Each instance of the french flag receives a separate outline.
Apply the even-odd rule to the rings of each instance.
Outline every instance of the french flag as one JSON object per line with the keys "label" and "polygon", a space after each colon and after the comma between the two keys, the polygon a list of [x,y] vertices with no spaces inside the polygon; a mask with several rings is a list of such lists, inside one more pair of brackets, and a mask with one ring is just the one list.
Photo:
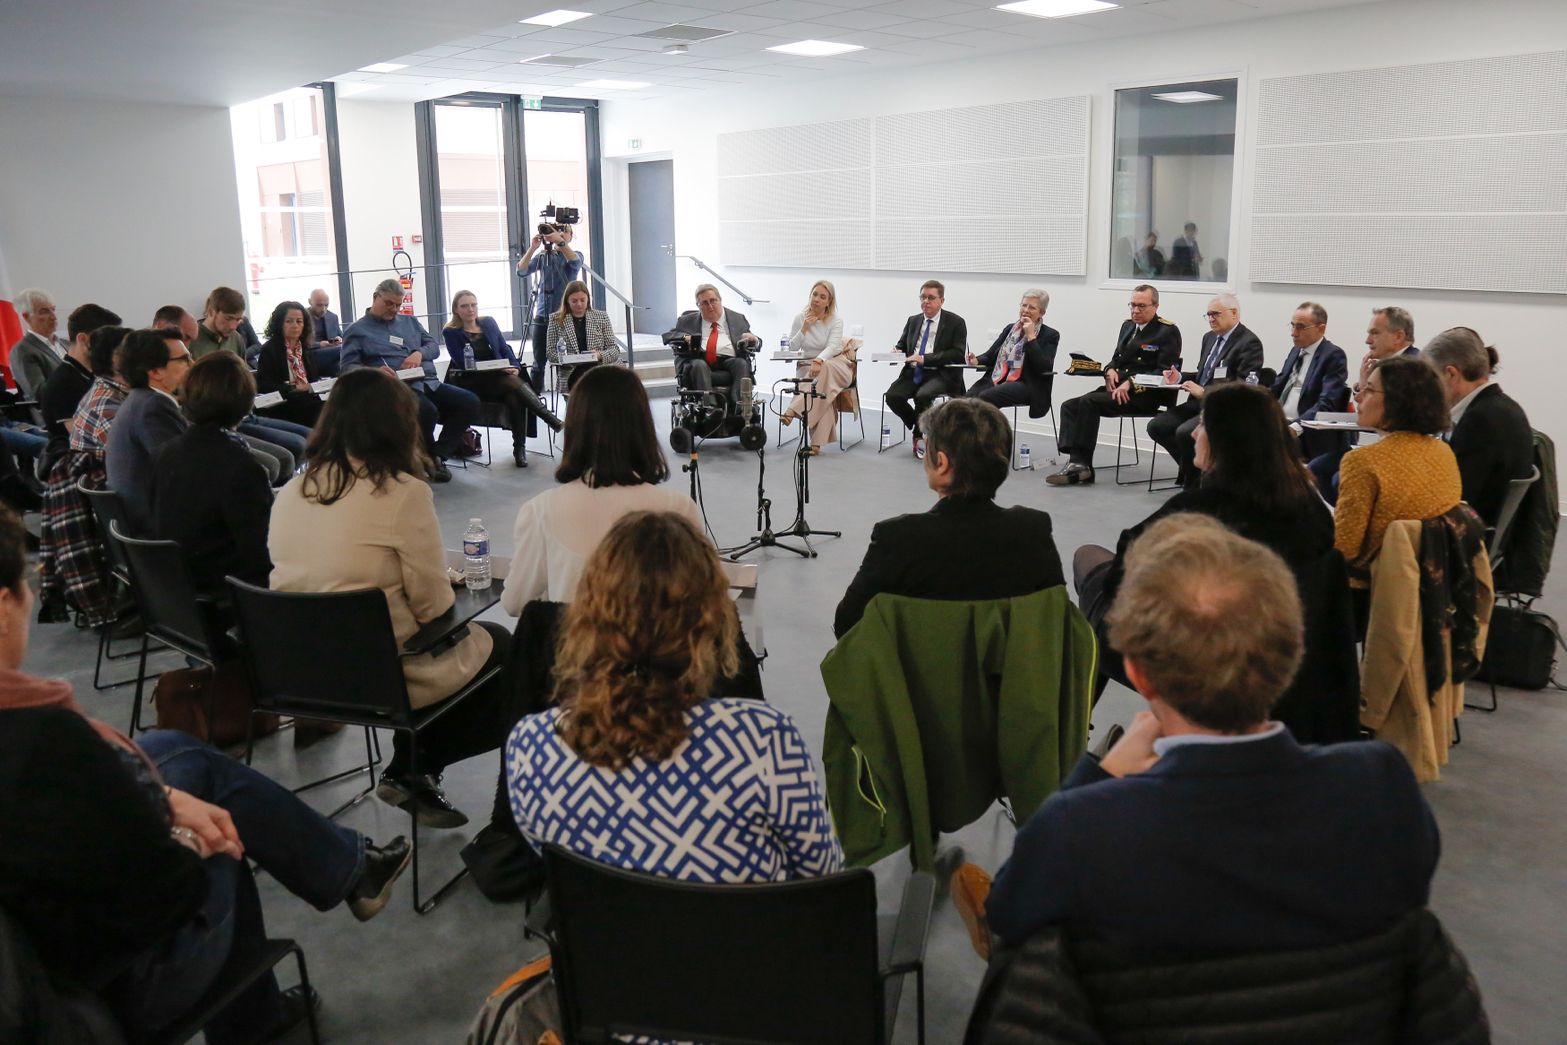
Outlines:
{"label": "french flag", "polygon": [[14,387],[9,367],[9,353],[12,346],[19,342],[24,333],[23,323],[13,304],[16,288],[11,282],[5,265],[3,251],[0,251],[0,375],[7,388]]}

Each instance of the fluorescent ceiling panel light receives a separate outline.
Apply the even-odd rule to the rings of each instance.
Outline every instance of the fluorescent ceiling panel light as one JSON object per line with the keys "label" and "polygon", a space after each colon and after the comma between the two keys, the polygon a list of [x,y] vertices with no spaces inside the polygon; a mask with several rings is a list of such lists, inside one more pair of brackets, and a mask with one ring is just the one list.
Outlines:
{"label": "fluorescent ceiling panel light", "polygon": [[599,79],[585,82],[577,85],[584,88],[615,90],[635,90],[649,88],[652,84],[647,82],[631,81],[612,79]]}
{"label": "fluorescent ceiling panel light", "polygon": [[773,46],[766,49],[776,52],[807,57],[828,57],[865,49],[860,45],[813,40],[805,40],[789,44]]}
{"label": "fluorescent ceiling panel light", "polygon": [[407,68],[406,64],[389,63],[383,62],[362,67],[357,71],[371,73],[390,73]]}
{"label": "fluorescent ceiling panel light", "polygon": [[1198,91],[1183,91],[1153,94],[1153,97],[1162,100],[1179,104],[1187,104],[1223,100],[1222,96],[1210,93]]}
{"label": "fluorescent ceiling panel light", "polygon": [[519,20],[520,23],[552,27],[558,27],[590,16],[590,13],[562,9],[558,9]]}
{"label": "fluorescent ceiling panel light", "polygon": [[1120,5],[1104,0],[1019,0],[1015,2],[998,5],[996,9],[1041,18],[1063,18],[1117,8]]}

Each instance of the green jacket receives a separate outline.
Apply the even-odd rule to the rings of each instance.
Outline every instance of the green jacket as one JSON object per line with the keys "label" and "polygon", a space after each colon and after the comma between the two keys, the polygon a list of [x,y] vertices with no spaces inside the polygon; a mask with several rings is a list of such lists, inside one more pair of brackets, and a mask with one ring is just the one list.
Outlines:
{"label": "green jacket", "polygon": [[245,340],[236,332],[225,338],[220,338],[203,323],[199,325],[197,337],[189,344],[189,351],[194,358],[199,359],[212,352],[220,350],[227,350],[245,359]]}
{"label": "green jacket", "polygon": [[933,866],[937,833],[955,831],[979,818],[998,797],[1006,796],[1021,823],[1054,791],[1085,750],[1097,656],[1094,632],[1060,585],[1026,596],[988,601],[934,601],[884,594],[873,597],[860,621],[831,650],[820,666],[830,700],[823,750],[828,803],[849,864],[866,865],[911,844],[914,867],[927,871]]}

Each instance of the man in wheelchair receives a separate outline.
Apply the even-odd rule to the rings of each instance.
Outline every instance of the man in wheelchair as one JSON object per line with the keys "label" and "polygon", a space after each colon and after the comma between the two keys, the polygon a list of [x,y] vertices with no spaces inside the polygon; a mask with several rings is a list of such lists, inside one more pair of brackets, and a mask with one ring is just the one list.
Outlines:
{"label": "man in wheelchair", "polygon": [[675,401],[675,428],[683,427],[700,438],[742,436],[742,445],[747,445],[746,435],[754,428],[761,431],[755,420],[755,405],[741,391],[750,389],[754,377],[752,359],[762,340],[752,332],[746,316],[723,307],[719,290],[710,284],[702,284],[696,289],[697,310],[682,313],[674,328],[661,337],[674,354],[678,387],[681,393]]}

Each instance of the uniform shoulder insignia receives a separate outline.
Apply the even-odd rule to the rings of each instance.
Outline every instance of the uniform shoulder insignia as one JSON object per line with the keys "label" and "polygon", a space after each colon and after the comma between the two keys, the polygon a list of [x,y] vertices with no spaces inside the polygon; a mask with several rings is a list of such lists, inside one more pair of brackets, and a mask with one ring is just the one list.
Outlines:
{"label": "uniform shoulder insignia", "polygon": [[1172,320],[1159,315],[1158,320],[1161,324],[1168,325],[1174,325]]}

